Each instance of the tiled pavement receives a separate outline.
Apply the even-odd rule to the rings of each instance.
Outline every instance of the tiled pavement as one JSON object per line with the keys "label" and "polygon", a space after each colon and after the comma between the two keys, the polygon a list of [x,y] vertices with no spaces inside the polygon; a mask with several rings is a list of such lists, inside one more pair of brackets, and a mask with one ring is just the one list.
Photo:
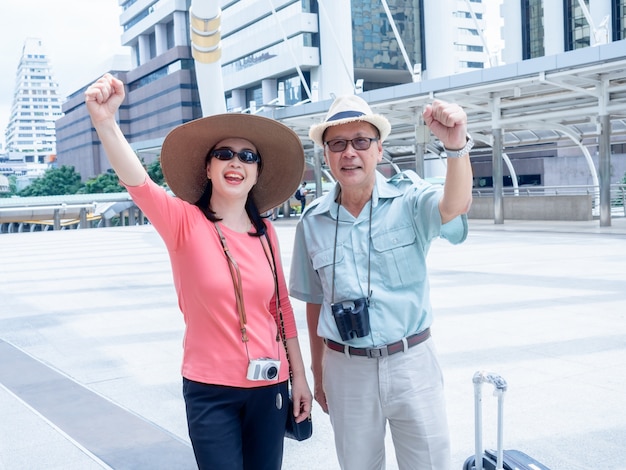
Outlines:
{"label": "tiled pavement", "polygon": [[[166,469],[195,468],[187,436],[180,376],[182,322],[171,283],[169,264],[163,245],[150,226],[0,235],[0,470]],[[510,384],[505,399],[505,447],[523,450],[555,470],[626,470],[626,219],[614,217],[611,227],[599,227],[598,221],[569,223],[505,221],[501,226],[489,221],[470,221],[470,235],[465,244],[454,247],[442,241],[434,242],[429,260],[435,318],[433,332],[445,377],[454,469],[461,469],[465,458],[473,452],[473,403],[471,377],[478,368],[499,372]],[[303,443],[286,441],[284,469],[337,470],[329,420],[316,405],[314,412],[315,437]],[[284,263],[288,271],[296,219],[276,222]],[[484,393],[485,445],[495,445],[495,399]],[[305,362],[309,362],[304,304],[294,301]],[[387,469],[397,469],[390,444]]]}

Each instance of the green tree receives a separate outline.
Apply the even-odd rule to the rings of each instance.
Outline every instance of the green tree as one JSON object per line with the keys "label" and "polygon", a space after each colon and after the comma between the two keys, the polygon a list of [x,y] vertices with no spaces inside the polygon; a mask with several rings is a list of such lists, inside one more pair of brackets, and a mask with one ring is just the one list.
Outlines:
{"label": "green tree", "polygon": [[14,175],[10,175],[8,176],[9,186],[9,192],[5,193],[0,193],[0,198],[9,198],[17,194],[16,183],[16,176]]}
{"label": "green tree", "polygon": [[83,187],[79,192],[80,193],[88,194],[101,193],[111,193],[124,192],[125,188],[120,185],[118,177],[111,171],[109,171],[86,181]]}
{"label": "green tree", "polygon": [[159,185],[164,185],[164,178],[161,167],[160,163],[160,159],[158,159],[148,165],[147,165],[146,169],[148,174],[153,181]]}
{"label": "green tree", "polygon": [[58,168],[47,169],[43,176],[36,179],[28,186],[18,193],[22,197],[32,196],[40,196],[63,195],[76,194],[82,186],[80,174],[76,172],[73,166],[69,167],[64,165]]}

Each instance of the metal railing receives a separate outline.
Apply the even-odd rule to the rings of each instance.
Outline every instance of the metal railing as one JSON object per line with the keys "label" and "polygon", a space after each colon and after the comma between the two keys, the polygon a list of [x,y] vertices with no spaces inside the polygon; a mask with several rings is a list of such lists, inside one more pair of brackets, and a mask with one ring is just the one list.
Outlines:
{"label": "metal railing", "polygon": [[[556,196],[589,195],[593,195],[592,206],[594,215],[599,215],[595,212],[599,211],[599,186],[591,185],[546,186],[534,186],[511,187],[503,187],[503,195],[509,197]],[[610,184],[611,214],[617,216],[626,216],[626,184],[622,183]],[[495,191],[491,186],[484,188],[473,188],[473,197],[493,197]]]}

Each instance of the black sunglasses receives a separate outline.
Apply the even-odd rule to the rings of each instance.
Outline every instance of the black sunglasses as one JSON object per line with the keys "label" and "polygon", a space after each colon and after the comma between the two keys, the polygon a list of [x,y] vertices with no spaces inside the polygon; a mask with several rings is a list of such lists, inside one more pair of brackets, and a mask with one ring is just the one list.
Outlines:
{"label": "black sunglasses", "polygon": [[380,139],[376,138],[359,137],[352,139],[335,139],[325,142],[325,143],[332,152],[342,152],[347,148],[347,144],[350,143],[355,150],[366,150],[370,148],[372,142],[378,141]]}
{"label": "black sunglasses", "polygon": [[236,152],[231,149],[227,148],[220,148],[213,150],[210,154],[210,156],[219,159],[217,160],[228,161],[232,159],[237,156],[241,162],[250,164],[255,163],[261,162],[260,155],[250,150],[243,150],[239,152]]}

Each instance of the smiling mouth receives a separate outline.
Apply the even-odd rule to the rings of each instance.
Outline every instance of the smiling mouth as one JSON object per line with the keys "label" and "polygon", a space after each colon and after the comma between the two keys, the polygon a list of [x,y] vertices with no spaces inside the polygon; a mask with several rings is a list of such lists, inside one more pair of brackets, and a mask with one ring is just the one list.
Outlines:
{"label": "smiling mouth", "polygon": [[228,173],[224,175],[224,178],[228,181],[239,182],[244,180],[243,176],[238,174],[232,173]]}

